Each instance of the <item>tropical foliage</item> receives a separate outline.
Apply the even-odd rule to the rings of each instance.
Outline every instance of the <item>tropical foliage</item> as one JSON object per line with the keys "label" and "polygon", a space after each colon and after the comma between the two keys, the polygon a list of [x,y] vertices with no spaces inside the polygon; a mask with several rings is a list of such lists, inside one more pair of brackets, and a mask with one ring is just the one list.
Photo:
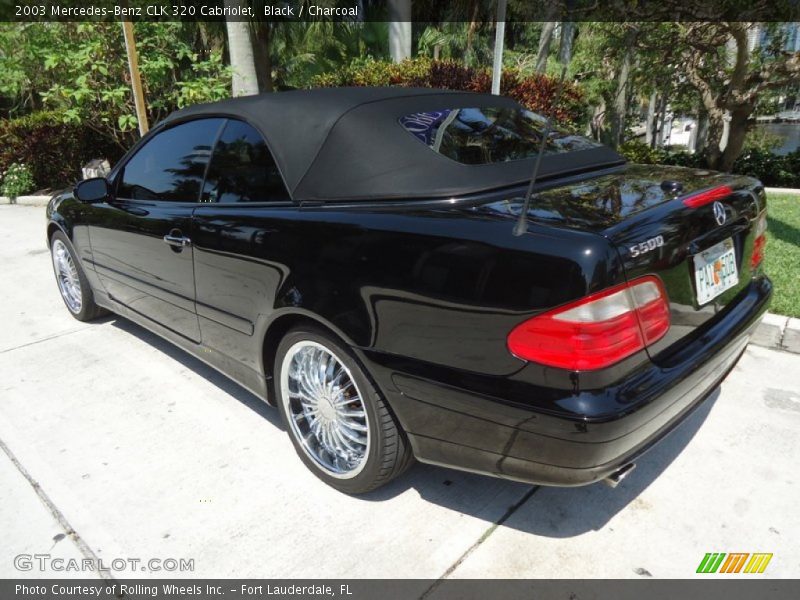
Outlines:
{"label": "tropical foliage", "polygon": [[[118,23],[56,23],[0,24],[0,91],[10,114],[23,114],[31,110],[48,109],[65,123],[79,124],[115,141],[122,147],[128,146],[136,137],[137,122],[130,89],[130,81],[121,29]],[[196,24],[142,22],[137,24],[136,32],[141,74],[147,100],[149,118],[154,121],[161,119],[174,109],[184,105],[223,98],[229,94],[229,67],[224,65],[221,47],[200,52],[193,45]]]}
{"label": "tropical foliage", "polygon": [[[658,22],[533,22],[513,17],[527,10],[526,0],[510,0],[501,90],[535,111],[545,113],[644,162],[663,161],[751,171],[741,160],[765,169],[776,182],[788,179],[794,164],[788,159],[766,158],[776,141],[754,133],[749,124],[755,112],[778,110],[799,93],[800,54],[784,52],[785,33],[778,24],[762,25],[771,42],[753,49],[747,40],[755,24],[723,22],[686,23]],[[0,170],[21,159],[28,165],[38,186],[49,186],[76,176],[80,162],[100,154],[113,160],[139,136],[121,27],[118,22],[43,23],[0,23]],[[413,23],[412,58],[395,64],[389,60],[389,28],[386,22],[259,22],[238,28],[238,41],[250,48],[259,91],[338,85],[400,85],[490,91],[495,1],[465,0],[439,10],[414,4],[430,21]],[[178,107],[230,96],[235,65],[230,65],[230,44],[224,22],[140,22],[134,25],[149,122],[156,122]],[[658,131],[668,111],[694,117],[700,125],[696,154],[674,154],[660,148]],[[553,101],[561,66],[567,65],[567,82],[557,107]],[[643,143],[631,142],[631,127],[644,119],[648,126]]]}
{"label": "tropical foliage", "polygon": [[284,24],[275,29],[270,50],[272,69],[270,75],[273,87],[280,88],[306,88],[311,80],[324,74],[336,72],[355,58],[364,57],[381,60],[388,60],[388,27],[386,22],[346,23],[318,22],[307,23],[297,22]]}

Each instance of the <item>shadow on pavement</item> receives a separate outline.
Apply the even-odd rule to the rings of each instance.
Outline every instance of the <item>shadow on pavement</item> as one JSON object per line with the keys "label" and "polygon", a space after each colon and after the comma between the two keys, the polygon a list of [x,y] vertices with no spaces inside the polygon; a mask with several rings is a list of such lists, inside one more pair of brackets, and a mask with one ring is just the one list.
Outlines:
{"label": "shadow on pavement", "polygon": [[[637,467],[615,490],[601,483],[575,488],[539,487],[417,463],[401,477],[376,491],[357,498],[370,503],[387,501],[412,488],[425,500],[452,510],[494,523],[528,495],[527,499],[502,525],[537,535],[558,538],[566,538],[601,529],[616,515],[637,498],[685,449],[708,416],[720,393],[719,386],[688,418],[637,461]],[[112,321],[112,325],[142,340],[207,380],[249,408],[281,431],[286,431],[277,409],[269,406],[253,394],[204,363],[148,330],[126,319],[118,317]],[[493,506],[502,495],[506,506]]]}
{"label": "shadow on pavement", "polygon": [[[708,416],[720,394],[718,386],[693,413],[681,424],[636,461],[637,467],[618,487],[613,489],[602,483],[580,487],[564,488],[539,486],[531,496],[502,525],[545,537],[566,538],[601,529],[617,514],[623,510],[647,489],[687,447]],[[475,488],[492,484],[519,487],[518,498],[523,499],[533,486],[507,481],[496,481],[491,478],[423,465],[419,465],[410,473],[363,498],[378,501],[385,500],[411,487],[417,490],[422,498],[461,512],[471,513],[458,488],[465,486]],[[453,484],[443,490],[442,481]]]}
{"label": "shadow on pavement", "polygon": [[601,529],[616,515],[637,499],[671,464],[689,444],[707,418],[720,394],[718,386],[705,401],[682,423],[645,454],[636,461],[637,467],[615,490],[601,483],[579,488],[540,488],[526,504],[526,514],[517,519],[511,519],[504,525],[547,537],[566,538]]}
{"label": "shadow on pavement", "polygon": [[251,392],[233,381],[213,368],[166,340],[137,324],[122,317],[115,315],[107,319],[113,326],[140,339],[202,377],[233,398],[237,400],[282,431],[285,430],[277,410],[268,405]]}

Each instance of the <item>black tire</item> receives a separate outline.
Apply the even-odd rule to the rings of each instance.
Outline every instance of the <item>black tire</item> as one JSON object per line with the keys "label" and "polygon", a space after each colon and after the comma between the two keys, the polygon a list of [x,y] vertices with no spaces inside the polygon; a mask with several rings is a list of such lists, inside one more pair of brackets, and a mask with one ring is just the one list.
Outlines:
{"label": "black tire", "polygon": [[[98,306],[94,301],[93,292],[82,266],[68,237],[62,231],[55,231],[50,240],[51,260],[59,292],[70,314],[76,319],[83,322],[91,321],[109,312]],[[71,306],[59,282],[59,274],[54,256],[57,248],[61,247],[62,245],[69,254],[76,271],[80,290],[80,307]]]}
{"label": "black tire", "polygon": [[[384,399],[350,350],[337,339],[322,329],[311,325],[305,325],[288,331],[280,343],[276,352],[274,385],[276,401],[288,433],[297,453],[306,466],[320,479],[335,489],[348,494],[359,494],[371,491],[387,483],[404,472],[413,463],[413,455],[404,431],[396,421]],[[320,345],[330,352],[346,367],[360,394],[369,430],[369,444],[359,472],[352,477],[344,478],[333,476],[306,451],[298,438],[299,434],[292,425],[285,405],[282,388],[284,358],[293,347],[302,342],[310,342]]]}

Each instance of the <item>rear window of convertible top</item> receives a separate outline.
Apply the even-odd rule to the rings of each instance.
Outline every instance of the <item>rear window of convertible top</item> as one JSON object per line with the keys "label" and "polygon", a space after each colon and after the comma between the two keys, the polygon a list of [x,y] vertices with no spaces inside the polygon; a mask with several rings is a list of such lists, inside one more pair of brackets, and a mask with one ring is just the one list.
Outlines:
{"label": "rear window of convertible top", "polygon": [[[464,164],[490,164],[529,158],[538,153],[546,122],[542,116],[527,110],[502,107],[478,107],[435,110],[410,114],[400,118],[399,122],[408,132],[437,153]],[[550,132],[545,148],[545,155],[583,150],[597,147],[601,144],[580,136],[567,133],[554,128]]]}

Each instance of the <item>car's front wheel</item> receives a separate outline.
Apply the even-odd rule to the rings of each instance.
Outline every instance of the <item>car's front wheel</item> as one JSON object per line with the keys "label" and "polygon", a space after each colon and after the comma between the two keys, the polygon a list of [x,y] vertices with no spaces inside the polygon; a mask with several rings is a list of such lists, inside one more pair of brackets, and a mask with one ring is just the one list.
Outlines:
{"label": "car's front wheel", "polygon": [[91,287],[68,239],[60,230],[53,234],[50,245],[52,262],[57,283],[63,301],[74,318],[81,321],[89,321],[107,313],[104,309],[95,304]]}
{"label": "car's front wheel", "polygon": [[288,332],[278,347],[275,368],[275,387],[277,402],[293,444],[302,461],[321,479],[333,487],[346,493],[364,493],[383,485],[404,471],[413,459],[406,437],[392,415],[385,401],[350,352],[329,334],[315,327],[305,326]]}

